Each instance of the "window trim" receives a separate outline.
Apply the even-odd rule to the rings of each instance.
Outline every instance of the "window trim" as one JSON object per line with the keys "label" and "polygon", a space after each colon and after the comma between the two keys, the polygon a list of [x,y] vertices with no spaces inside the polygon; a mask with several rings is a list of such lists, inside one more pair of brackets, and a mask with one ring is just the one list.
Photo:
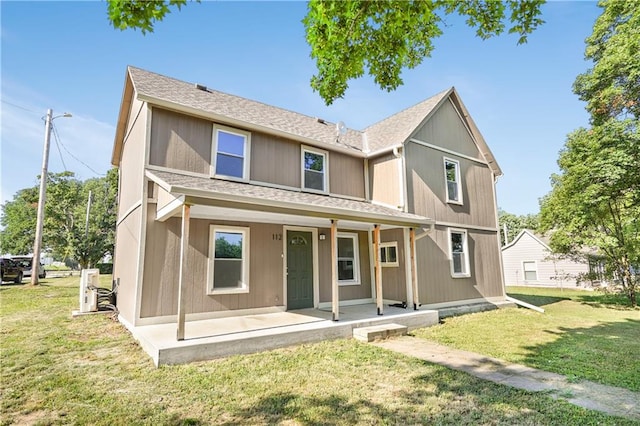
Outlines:
{"label": "window trim", "polygon": [[[354,278],[351,280],[340,280],[338,276],[338,286],[350,286],[361,285],[360,261],[359,244],[359,237],[358,233],[352,232],[338,232],[336,238],[348,238],[352,240],[354,245],[354,256],[353,261],[354,265]],[[341,259],[336,251],[336,260],[337,262]],[[337,240],[336,243],[337,246]]]}
{"label": "window trim", "polygon": [[[250,171],[251,133],[246,131],[218,124],[213,124],[212,142],[210,176],[212,177],[245,182],[249,181],[250,177]],[[217,165],[218,143],[218,134],[220,131],[234,135],[240,136],[244,138],[244,147],[243,168],[242,177],[232,176],[217,173],[216,170]]]}
{"label": "window trim", "polygon": [[[399,258],[398,243],[397,241],[393,241],[391,242],[383,242],[379,244],[379,245],[381,252],[387,248],[392,247],[394,247],[396,251],[396,260],[395,262],[391,262],[379,260],[382,267],[399,267]],[[385,256],[385,259],[388,259],[388,250],[387,252],[387,256]],[[382,259],[382,256],[380,256],[380,259]]]}
{"label": "window trim", "polygon": [[[538,276],[539,278],[538,271],[537,260],[523,260],[522,263],[522,270],[523,274],[522,276],[524,281],[532,282],[536,282],[539,281]],[[535,272],[536,278],[532,280],[526,278],[526,272]],[[525,268],[525,263],[533,264],[534,268],[535,269],[531,271],[531,270],[527,271]]]}
{"label": "window trim", "polygon": [[[448,254],[450,265],[450,270],[452,278],[467,278],[471,277],[470,267],[470,263],[469,261],[470,255],[468,247],[468,234],[466,230],[457,228],[448,228]],[[462,264],[464,268],[463,272],[455,272],[454,267],[452,240],[452,234],[463,234],[463,247],[464,261]]]}
{"label": "window trim", "polygon": [[[312,192],[317,193],[326,194],[330,192],[329,187],[329,153],[328,151],[315,148],[303,145],[301,145],[301,182],[300,186],[303,191],[308,192]],[[320,190],[312,188],[307,188],[305,185],[305,154],[307,152],[323,156],[324,160],[323,175],[323,190]]]}
{"label": "window trim", "polygon": [[[208,264],[206,286],[207,286],[206,295],[230,294],[249,293],[250,289],[249,285],[250,273],[250,227],[228,226],[213,224],[209,224],[209,245]],[[241,279],[242,283],[242,287],[218,289],[214,289],[215,243],[215,232],[227,232],[240,233],[243,235],[242,256],[242,274]]]}
{"label": "window trim", "polygon": [[[460,161],[447,157],[443,157],[443,169],[444,173],[445,193],[447,203],[451,204],[464,205],[462,190],[461,171]],[[456,180],[458,196],[458,200],[454,200],[450,198],[449,191],[448,179],[447,174],[447,163],[455,164],[456,168]]]}

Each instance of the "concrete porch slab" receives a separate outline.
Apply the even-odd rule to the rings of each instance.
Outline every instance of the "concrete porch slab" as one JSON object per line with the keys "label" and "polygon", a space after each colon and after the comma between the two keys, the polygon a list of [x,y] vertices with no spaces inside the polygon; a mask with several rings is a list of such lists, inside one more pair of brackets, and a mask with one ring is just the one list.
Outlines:
{"label": "concrete porch slab", "polygon": [[238,354],[246,354],[301,344],[341,338],[351,338],[355,328],[394,323],[405,327],[409,330],[438,324],[439,319],[438,312],[434,310],[412,310],[385,306],[384,315],[378,316],[375,304],[341,306],[339,321],[332,321],[332,313],[325,310],[307,309],[285,312],[222,318],[187,322],[185,326],[185,340],[180,341],[176,339],[177,327],[176,323],[129,327],[134,337],[151,357],[155,365],[176,364],[207,360]]}

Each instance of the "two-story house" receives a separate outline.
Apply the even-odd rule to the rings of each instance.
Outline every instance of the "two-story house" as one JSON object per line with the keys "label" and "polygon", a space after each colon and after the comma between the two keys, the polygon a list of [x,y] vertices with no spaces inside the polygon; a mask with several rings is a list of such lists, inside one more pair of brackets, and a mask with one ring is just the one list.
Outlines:
{"label": "two-story house", "polygon": [[184,338],[184,321],[309,308],[331,309],[334,320],[340,320],[340,306],[368,304],[381,316],[388,304],[406,304],[409,309],[431,309],[504,300],[494,181],[502,172],[453,87],[361,131],[304,115],[131,67],[127,69],[111,164],[120,169],[119,205],[113,279],[119,280],[117,304],[121,321],[130,327],[171,322],[178,324],[178,340]]}

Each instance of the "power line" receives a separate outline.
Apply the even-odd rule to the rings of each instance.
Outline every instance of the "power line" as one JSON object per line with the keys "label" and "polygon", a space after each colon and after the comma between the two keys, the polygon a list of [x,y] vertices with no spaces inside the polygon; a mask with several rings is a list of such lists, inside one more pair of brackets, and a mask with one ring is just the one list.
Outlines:
{"label": "power line", "polygon": [[65,171],[69,171],[68,170],[63,157],[62,154],[60,147],[59,137],[56,129],[52,125],[54,135],[55,143],[56,141],[56,146],[58,150],[60,157],[62,163]]}
{"label": "power line", "polygon": [[23,110],[29,112],[40,115],[40,113],[29,109],[27,108],[2,99],[1,102],[12,106]]}
{"label": "power line", "polygon": [[54,124],[53,127],[52,125],[54,135],[56,139],[56,143],[62,146],[62,147],[71,157],[91,171],[96,175],[99,176],[105,176],[105,174],[100,173],[95,170],[87,164],[81,160],[68,150],[64,144],[59,139],[58,133],[56,128]]}

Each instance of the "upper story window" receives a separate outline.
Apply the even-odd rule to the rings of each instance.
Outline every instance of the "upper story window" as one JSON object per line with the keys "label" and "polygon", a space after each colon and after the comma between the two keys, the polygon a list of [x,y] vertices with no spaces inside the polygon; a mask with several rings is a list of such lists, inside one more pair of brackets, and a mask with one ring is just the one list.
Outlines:
{"label": "upper story window", "polygon": [[469,266],[469,257],[467,239],[467,232],[463,230],[459,230],[449,229],[450,257],[451,274],[453,278],[470,277]]}
{"label": "upper story window", "polygon": [[445,157],[444,162],[447,202],[459,204],[463,204],[462,195],[462,190],[460,174],[460,165],[458,161],[446,158]]}
{"label": "upper story window", "polygon": [[212,175],[217,176],[228,177],[246,180],[249,178],[249,159],[250,133],[222,126],[214,125],[214,136],[212,166]]}
{"label": "upper story window", "polygon": [[386,242],[380,244],[380,260],[381,266],[386,267],[395,267],[399,266],[398,260],[397,247],[397,242]]}
{"label": "upper story window", "polygon": [[328,192],[328,153],[325,151],[314,149],[307,147],[302,147],[302,188],[313,191]]}
{"label": "upper story window", "polygon": [[359,262],[358,235],[355,233],[338,233],[337,244],[337,263],[338,281],[340,285],[360,285],[360,280]]}

